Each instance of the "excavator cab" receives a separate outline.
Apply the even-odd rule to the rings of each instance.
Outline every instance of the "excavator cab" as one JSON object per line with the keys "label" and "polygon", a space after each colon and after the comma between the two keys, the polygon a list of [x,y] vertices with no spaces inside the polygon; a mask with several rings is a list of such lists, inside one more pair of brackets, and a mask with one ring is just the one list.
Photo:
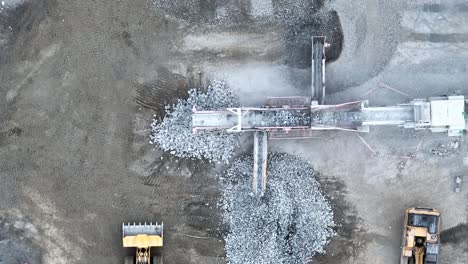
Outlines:
{"label": "excavator cab", "polygon": [[152,260],[151,252],[152,248],[157,247],[163,247],[163,224],[154,223],[134,224],[129,224],[122,224],[122,232],[123,248],[136,248],[136,252],[135,256],[129,256],[125,258],[125,264],[162,264],[162,256],[154,256]]}
{"label": "excavator cab", "polygon": [[410,208],[406,210],[404,223],[402,251],[400,264],[437,264],[440,245],[439,233],[440,235],[440,214],[437,210],[430,208]]}

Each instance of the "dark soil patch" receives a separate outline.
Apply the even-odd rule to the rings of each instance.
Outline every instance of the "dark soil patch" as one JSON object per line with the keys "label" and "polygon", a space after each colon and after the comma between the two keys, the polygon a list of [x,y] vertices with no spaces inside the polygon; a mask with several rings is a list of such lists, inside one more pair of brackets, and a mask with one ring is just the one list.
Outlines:
{"label": "dark soil patch", "polygon": [[466,224],[460,224],[452,228],[442,231],[440,235],[441,243],[451,243],[453,244],[468,243],[468,223],[464,223]]}
{"label": "dark soil patch", "polygon": [[357,255],[359,250],[365,247],[367,241],[360,236],[364,231],[359,227],[361,220],[357,214],[356,209],[346,201],[346,187],[344,183],[336,178],[330,177],[319,176],[319,180],[322,186],[322,190],[332,206],[334,214],[334,220],[336,224],[335,230],[337,234],[325,248],[326,253],[317,255],[314,258],[313,263],[323,264],[330,263],[346,263],[346,260]]}
{"label": "dark soil patch", "polygon": [[326,41],[331,45],[326,51],[326,61],[331,62],[337,60],[341,53],[343,45],[343,34],[339,17],[336,11],[330,11],[328,12],[324,12],[312,13],[308,16],[291,24],[286,24],[286,29],[285,42],[287,54],[287,64],[301,68],[307,68],[311,66],[312,47],[311,36],[326,36]]}

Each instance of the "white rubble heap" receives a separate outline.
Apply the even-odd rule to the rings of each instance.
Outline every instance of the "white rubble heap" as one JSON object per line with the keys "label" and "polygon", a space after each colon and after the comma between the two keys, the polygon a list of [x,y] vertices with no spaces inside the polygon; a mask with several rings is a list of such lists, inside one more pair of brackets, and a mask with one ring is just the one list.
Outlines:
{"label": "white rubble heap", "polygon": [[284,154],[273,154],[269,157],[268,176],[268,188],[264,197],[258,198],[252,193],[251,180],[253,162],[252,158],[242,158],[235,161],[222,179],[224,188],[223,193],[222,206],[224,211],[223,220],[230,230],[225,238],[225,246],[227,263],[232,264],[308,263],[315,254],[324,252],[323,248],[331,237],[335,235],[332,209],[320,190],[320,186],[314,176],[314,171],[308,163],[295,156]]}
{"label": "white rubble heap", "polygon": [[192,133],[191,116],[193,106],[198,110],[211,110],[224,109],[228,107],[238,107],[238,97],[226,85],[224,81],[213,80],[205,92],[203,92],[199,89],[190,89],[188,100],[180,100],[175,104],[171,106],[166,106],[166,115],[161,123],[154,119],[151,128],[151,133],[150,138],[152,144],[157,144],[163,151],[167,151],[176,156],[183,158],[193,158],[227,162],[239,145],[239,134],[231,134],[224,131],[200,131],[197,133]]}

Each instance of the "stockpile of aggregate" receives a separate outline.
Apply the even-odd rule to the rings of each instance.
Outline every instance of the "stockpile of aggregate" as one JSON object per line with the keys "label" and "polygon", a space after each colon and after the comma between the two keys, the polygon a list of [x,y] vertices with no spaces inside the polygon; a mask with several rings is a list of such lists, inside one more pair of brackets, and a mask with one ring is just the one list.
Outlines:
{"label": "stockpile of aggregate", "polygon": [[332,209],[320,190],[320,186],[314,176],[314,171],[308,163],[294,156],[285,154],[274,154],[269,157],[267,191],[264,197],[258,198],[252,194],[251,179],[253,164],[252,158],[242,158],[235,161],[223,177],[223,191],[222,206],[224,211],[223,218],[224,223],[229,227],[229,231],[225,237],[225,247],[227,262],[231,264],[286,263],[308,263],[315,254],[323,252],[323,248],[331,237],[335,235],[333,229],[334,225]]}
{"label": "stockpile of aggregate", "polygon": [[223,81],[213,80],[205,92],[198,89],[190,89],[188,100],[179,100],[176,104],[166,107],[166,115],[162,121],[154,120],[151,126],[151,133],[150,138],[152,144],[157,144],[163,151],[167,151],[178,157],[189,158],[206,159],[212,161],[220,161],[227,162],[239,145],[239,135],[234,133],[229,133],[220,130],[192,132],[192,109],[195,105],[197,110],[215,110],[224,109],[230,107],[238,107],[238,97],[226,85]]}
{"label": "stockpile of aggregate", "polygon": [[23,230],[21,225],[18,225],[18,221],[16,225],[5,221],[6,220],[0,217],[0,264],[26,263],[33,264],[37,264],[41,263],[41,253],[39,248],[31,242],[31,239],[27,235],[25,230]]}

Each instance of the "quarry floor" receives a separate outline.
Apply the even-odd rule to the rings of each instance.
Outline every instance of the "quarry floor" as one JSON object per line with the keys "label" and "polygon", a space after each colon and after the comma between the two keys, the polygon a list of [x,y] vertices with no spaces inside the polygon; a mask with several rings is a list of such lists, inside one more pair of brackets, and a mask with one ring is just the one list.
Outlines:
{"label": "quarry floor", "polygon": [[[217,205],[220,192],[216,175],[222,172],[222,165],[199,161],[179,160],[149,144],[149,125],[153,117],[161,118],[166,104],[184,96],[187,88],[202,85],[211,77],[223,78],[239,93],[243,106],[261,105],[266,96],[310,95],[310,47],[305,41],[313,34],[325,34],[331,42],[327,67],[327,104],[369,99],[371,106],[404,103],[412,99],[448,94],[455,91],[468,95],[468,2],[464,0],[442,1],[405,1],[347,0],[316,1],[317,7],[311,15],[294,14],[304,9],[291,7],[292,15],[278,17],[289,1],[197,1],[169,1],[173,6],[162,6],[149,0],[83,1],[52,0],[26,1],[19,9],[7,15],[1,13],[0,69],[0,221],[14,226],[17,232],[3,238],[26,241],[41,253],[27,263],[120,263],[127,252],[121,248],[121,222],[165,221],[164,263],[224,263],[223,232]],[[435,207],[442,212],[442,246],[440,263],[468,263],[468,151],[464,138],[450,138],[443,134],[408,131],[395,127],[379,127],[359,136],[353,133],[335,132],[320,134],[314,139],[270,141],[270,150],[297,154],[309,161],[320,174],[319,179],[335,210],[338,236],[329,243],[326,254],[315,257],[315,263],[397,263],[400,252],[400,240],[404,208],[415,206]],[[246,134],[240,154],[251,152],[252,139]],[[460,193],[454,192],[456,176],[465,176]],[[378,88],[381,82],[397,90]]]}

